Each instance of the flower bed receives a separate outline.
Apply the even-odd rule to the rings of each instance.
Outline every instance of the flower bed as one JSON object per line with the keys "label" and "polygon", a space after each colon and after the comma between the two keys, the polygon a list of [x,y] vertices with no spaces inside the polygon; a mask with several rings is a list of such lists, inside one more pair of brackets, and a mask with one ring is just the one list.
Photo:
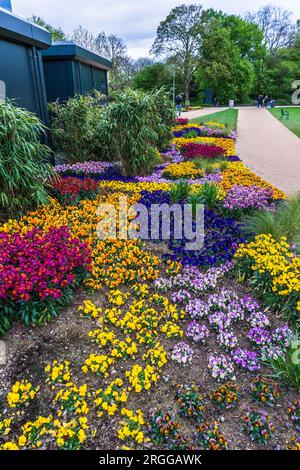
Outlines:
{"label": "flower bed", "polygon": [[173,143],[179,151],[185,145],[192,143],[197,144],[204,144],[212,146],[215,146],[223,148],[226,156],[236,155],[235,140],[231,138],[217,137],[198,137],[191,139],[181,137],[173,139]]}
{"label": "flower bed", "polygon": [[93,179],[88,177],[88,178],[82,180],[74,177],[68,177],[61,180],[54,180],[51,185],[51,192],[53,197],[56,197],[59,202],[64,203],[75,203],[83,199],[96,197],[98,190],[98,183]]}
{"label": "flower bed", "polygon": [[56,316],[63,304],[70,299],[72,289],[85,279],[90,263],[89,252],[87,245],[72,237],[66,227],[58,229],[52,228],[44,236],[40,229],[36,228],[23,235],[17,234],[0,234],[0,253],[1,257],[0,274],[0,302],[2,311],[1,320],[2,325],[0,332],[3,334],[14,318],[20,318],[26,325],[33,324],[39,324]]}
{"label": "flower bed", "polygon": [[202,157],[209,158],[214,158],[219,157],[224,155],[224,148],[215,146],[211,146],[206,144],[190,143],[185,143],[181,148],[182,153],[183,153],[186,158]]}
{"label": "flower bed", "polygon": [[300,310],[300,258],[290,251],[290,246],[283,237],[280,242],[276,242],[270,235],[260,235],[255,238],[255,241],[246,245],[242,244],[236,252],[235,257],[237,261],[236,268],[241,279],[249,279],[254,288],[264,299],[266,304],[278,310],[282,310],[294,317]]}
{"label": "flower bed", "polygon": [[[294,317],[299,309],[299,259],[283,238],[278,244],[270,236],[259,236],[247,244],[239,218],[242,214],[262,209],[272,210],[274,201],[284,198],[283,193],[254,174],[236,159],[234,137],[203,137],[203,132],[226,132],[214,123],[205,123],[213,127],[199,126],[201,137],[174,138],[174,147],[163,155],[164,164],[157,167],[152,175],[128,179],[122,177],[116,164],[90,162],[56,170],[64,176],[55,185],[55,193],[49,204],[16,220],[10,220],[0,228],[0,327],[4,334],[14,318],[21,318],[28,325],[43,323],[57,315],[76,287],[81,285],[75,303],[50,325],[30,330],[15,322],[7,338],[9,362],[1,371],[7,384],[0,405],[0,449],[152,449],[170,450],[217,449],[298,448],[296,434],[299,430],[299,403],[297,390],[287,386],[281,394],[281,372],[272,380],[265,375],[276,371],[276,364],[291,364],[289,353],[294,354],[294,333],[282,318],[275,315],[278,310]],[[101,202],[119,209],[119,196],[127,195],[128,205],[142,203],[148,208],[153,204],[171,203],[175,193],[179,205],[206,196],[205,223],[206,234],[203,247],[196,251],[185,250],[184,240],[163,241],[161,231],[157,243],[113,238],[98,240],[96,228],[102,217],[96,212]],[[205,172],[192,162],[182,161],[185,144],[205,147],[218,146],[225,150],[224,162],[213,162]],[[182,126],[174,132],[192,132],[191,126]],[[127,221],[133,221],[137,215],[132,212]],[[247,282],[246,286],[237,283],[236,279]],[[251,295],[259,295],[263,304]],[[77,177],[66,177],[68,172]]]}

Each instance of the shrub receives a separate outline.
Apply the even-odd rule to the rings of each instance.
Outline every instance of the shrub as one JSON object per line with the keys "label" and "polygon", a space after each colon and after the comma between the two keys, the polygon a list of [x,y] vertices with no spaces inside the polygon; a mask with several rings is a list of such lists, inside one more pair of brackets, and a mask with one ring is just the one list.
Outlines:
{"label": "shrub", "polygon": [[51,123],[51,131],[54,145],[57,151],[62,152],[70,163],[82,162],[93,159],[98,159],[102,155],[97,134],[97,127],[101,114],[101,108],[100,103],[101,99],[101,95],[95,92],[94,95],[76,96],[63,103],[58,101],[49,104],[49,110],[52,116]]}
{"label": "shrub", "polygon": [[185,181],[181,181],[177,184],[172,185],[169,192],[172,204],[173,203],[177,203],[182,201],[185,202],[189,194],[189,186],[187,182]]}
{"label": "shrub", "polygon": [[214,208],[217,204],[219,200],[220,196],[219,190],[217,186],[213,184],[207,183],[205,183],[202,188],[201,192],[197,193],[198,199],[197,203],[202,204],[206,207],[210,209]]}
{"label": "shrub", "polygon": [[132,176],[149,174],[160,160],[159,154],[155,147],[162,143],[167,144],[168,125],[165,124],[160,114],[161,110],[160,103],[164,100],[158,92],[152,93],[146,93],[129,89],[114,94],[112,102],[103,110],[98,127],[99,142],[107,155],[114,155],[122,164],[123,169],[126,176]]}
{"label": "shrub", "polygon": [[0,336],[5,333],[15,317],[22,319],[25,325],[34,324],[40,324],[56,316],[63,304],[71,299],[72,288],[85,278],[89,264],[89,251],[86,245],[75,238],[71,239],[67,227],[51,228],[45,236],[40,229],[34,229],[24,235],[17,233],[11,235],[4,233],[0,233],[0,256],[1,260],[0,271],[0,306],[1,310],[0,325]]}
{"label": "shrub", "polygon": [[41,204],[47,203],[48,199],[45,183],[52,176],[51,167],[47,162],[50,155],[50,149],[40,142],[41,135],[44,131],[44,127],[36,116],[22,109],[15,107],[12,102],[7,101],[0,103],[0,214],[14,216],[28,209],[35,208]]}
{"label": "shrub", "polygon": [[173,105],[164,89],[163,88],[153,93],[153,97],[158,115],[159,115],[158,130],[158,140],[157,144],[159,149],[163,150],[167,150],[173,137],[172,126],[174,122],[175,110]]}

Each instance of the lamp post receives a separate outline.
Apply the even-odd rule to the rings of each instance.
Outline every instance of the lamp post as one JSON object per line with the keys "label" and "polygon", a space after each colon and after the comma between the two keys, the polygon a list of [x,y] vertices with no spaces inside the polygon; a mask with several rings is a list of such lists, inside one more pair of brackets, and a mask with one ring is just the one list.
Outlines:
{"label": "lamp post", "polygon": [[173,68],[173,103],[175,107],[175,103],[176,87],[176,75],[175,68]]}

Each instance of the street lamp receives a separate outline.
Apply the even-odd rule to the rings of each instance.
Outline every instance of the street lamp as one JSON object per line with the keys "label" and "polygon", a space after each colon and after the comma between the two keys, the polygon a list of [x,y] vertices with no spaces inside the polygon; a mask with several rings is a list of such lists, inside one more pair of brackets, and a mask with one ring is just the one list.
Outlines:
{"label": "street lamp", "polygon": [[175,102],[176,86],[176,76],[175,67],[173,70],[173,103],[175,106]]}

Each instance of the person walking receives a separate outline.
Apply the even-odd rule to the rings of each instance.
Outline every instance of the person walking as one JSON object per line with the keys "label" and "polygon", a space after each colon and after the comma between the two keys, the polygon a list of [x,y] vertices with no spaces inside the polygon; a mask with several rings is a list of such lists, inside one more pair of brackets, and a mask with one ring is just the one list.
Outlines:
{"label": "person walking", "polygon": [[258,108],[262,107],[263,99],[263,95],[260,94],[257,99],[257,108]]}
{"label": "person walking", "polygon": [[182,96],[183,95],[179,94],[175,97],[175,102],[177,113],[177,117],[180,117],[181,115],[182,108],[182,104],[183,100],[182,101]]}
{"label": "person walking", "polygon": [[267,94],[266,94],[263,100],[263,107],[266,108],[267,108],[269,100],[269,98]]}

